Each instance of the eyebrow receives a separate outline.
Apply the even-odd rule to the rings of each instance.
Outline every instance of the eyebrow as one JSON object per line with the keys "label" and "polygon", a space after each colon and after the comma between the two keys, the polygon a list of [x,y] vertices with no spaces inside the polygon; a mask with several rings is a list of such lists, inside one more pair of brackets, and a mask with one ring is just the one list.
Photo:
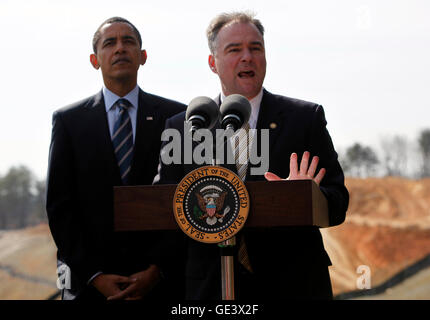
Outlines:
{"label": "eyebrow", "polygon": [[250,45],[258,45],[262,47],[264,46],[263,43],[264,42],[258,41],[254,41],[250,43],[252,44]]}
{"label": "eyebrow", "polygon": [[[224,49],[224,51],[227,50],[232,47],[237,47],[242,45],[242,43],[231,43],[227,45]],[[249,44],[253,45],[257,45],[261,47],[263,47],[263,43],[260,41],[253,41]]]}
{"label": "eyebrow", "polygon": [[137,39],[134,37],[130,35],[126,35],[121,38],[124,40],[131,40],[129,39],[136,41],[137,43]]}
{"label": "eyebrow", "polygon": [[[129,39],[133,40],[137,42],[137,39],[134,39],[136,38],[130,35],[126,35],[121,37],[122,40],[131,40]],[[117,37],[108,37],[110,38],[106,38],[103,42],[103,44],[109,41],[116,41],[117,39]]]}

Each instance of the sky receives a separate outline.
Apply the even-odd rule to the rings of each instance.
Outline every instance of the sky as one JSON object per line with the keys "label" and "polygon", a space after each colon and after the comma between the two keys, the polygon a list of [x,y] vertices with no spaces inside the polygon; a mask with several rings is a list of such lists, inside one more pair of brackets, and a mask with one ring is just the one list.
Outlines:
{"label": "sky", "polygon": [[220,90],[218,77],[210,71],[207,62],[209,52],[205,35],[206,26],[217,13],[239,10],[253,11],[264,25],[267,66],[264,87],[270,92],[314,102],[323,105],[335,148],[340,152],[356,142],[377,147],[382,138],[400,134],[412,142],[416,140],[420,131],[430,127],[430,100],[428,96],[430,80],[430,2],[415,0],[344,1],[338,0],[250,1],[118,1],[40,1],[0,0],[0,52],[1,62],[0,91],[2,98],[0,105],[0,176],[12,166],[24,165],[30,168],[38,178],[44,178],[47,170],[52,114],[55,110],[94,94],[102,88],[101,72],[93,69],[89,61],[92,37],[98,26],[106,19],[113,16],[121,16],[131,21],[140,30],[148,57],[147,63],[139,70],[138,84],[145,91],[167,97],[187,104],[196,96],[216,97]]}

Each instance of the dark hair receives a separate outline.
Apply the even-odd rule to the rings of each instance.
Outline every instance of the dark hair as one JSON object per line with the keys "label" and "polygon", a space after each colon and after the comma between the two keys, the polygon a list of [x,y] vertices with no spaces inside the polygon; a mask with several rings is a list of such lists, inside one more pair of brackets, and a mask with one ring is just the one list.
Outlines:
{"label": "dark hair", "polygon": [[112,17],[103,22],[98,28],[95,33],[93,37],[92,44],[94,53],[97,53],[97,46],[99,39],[100,41],[101,34],[100,30],[107,24],[120,23],[125,23],[129,25],[133,30],[137,38],[141,48],[142,46],[142,41],[141,36],[138,30],[132,23],[125,19],[120,17]]}
{"label": "dark hair", "polygon": [[254,18],[255,15],[253,13],[245,12],[233,12],[229,13],[222,13],[216,16],[210,23],[206,31],[208,41],[208,45],[211,52],[213,55],[215,52],[215,41],[219,32],[221,28],[228,24],[232,22],[251,23],[255,25],[263,37],[264,35],[264,28],[262,24],[258,19]]}

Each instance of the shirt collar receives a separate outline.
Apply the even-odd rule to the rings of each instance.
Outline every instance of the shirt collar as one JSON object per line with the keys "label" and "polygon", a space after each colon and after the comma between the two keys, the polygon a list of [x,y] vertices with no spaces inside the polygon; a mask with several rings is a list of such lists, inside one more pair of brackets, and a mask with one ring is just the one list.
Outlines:
{"label": "shirt collar", "polygon": [[114,93],[104,86],[102,90],[103,92],[104,99],[106,110],[107,113],[114,105],[117,101],[118,99],[122,98],[126,99],[131,103],[132,107],[136,108],[136,110],[138,106],[138,102],[139,88],[137,84],[136,87],[123,97],[120,97]]}

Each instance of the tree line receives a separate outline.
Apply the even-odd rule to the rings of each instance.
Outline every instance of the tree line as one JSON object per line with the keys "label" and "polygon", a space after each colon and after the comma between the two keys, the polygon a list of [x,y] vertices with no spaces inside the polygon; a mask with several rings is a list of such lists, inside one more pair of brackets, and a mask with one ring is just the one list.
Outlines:
{"label": "tree line", "polygon": [[357,142],[348,147],[345,151],[339,153],[340,162],[346,176],[355,177],[395,176],[413,178],[417,179],[421,178],[430,177],[430,129],[425,129],[420,132],[416,141],[409,141],[406,137],[398,135],[389,136],[381,139],[379,148],[376,150],[370,146],[367,146]]}
{"label": "tree line", "polygon": [[47,220],[45,205],[46,184],[44,180],[38,180],[28,167],[22,166],[11,167],[4,176],[0,176],[0,229],[18,229],[48,221]]}
{"label": "tree line", "polygon": [[[416,143],[412,143],[402,136],[396,135],[382,139],[377,153],[372,147],[358,143],[354,143],[343,152],[339,152],[339,159],[346,176],[353,177],[386,176],[396,176],[414,178],[430,177],[430,128],[420,132]],[[0,177],[0,229],[18,229],[48,221],[45,208],[46,199],[46,180],[38,180],[29,168],[22,165],[10,168],[6,174]]]}

